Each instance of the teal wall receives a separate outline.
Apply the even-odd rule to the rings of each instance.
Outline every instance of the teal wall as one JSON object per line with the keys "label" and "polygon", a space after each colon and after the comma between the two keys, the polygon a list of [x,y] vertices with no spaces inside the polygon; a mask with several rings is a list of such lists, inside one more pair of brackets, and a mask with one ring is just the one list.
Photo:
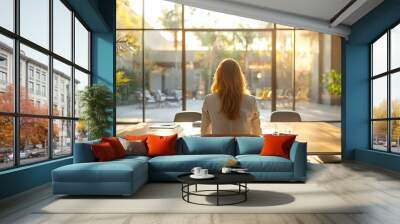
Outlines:
{"label": "teal wall", "polygon": [[115,68],[116,59],[115,54],[115,45],[116,23],[116,5],[115,0],[110,0],[106,1],[102,0],[104,1],[99,1],[98,8],[101,13],[105,19],[109,29],[105,32],[93,32],[91,40],[92,42],[92,69],[93,75],[92,79],[93,83],[99,83],[105,85],[109,87],[113,94],[114,103],[113,112],[113,116],[109,119],[112,119],[112,127],[110,127],[110,134],[116,136],[116,109]]}
{"label": "teal wall", "polygon": [[115,102],[114,73],[115,75],[114,68],[115,61],[114,50],[115,50],[114,45],[114,32],[110,33],[93,33],[91,38],[92,42],[92,74],[93,72],[92,82],[108,86],[113,93],[114,98],[113,117],[109,119],[113,119],[113,124],[110,128],[110,134],[115,135]]}
{"label": "teal wall", "polygon": [[[114,46],[115,38],[115,0],[66,0],[79,15],[88,26],[92,32],[92,36],[91,40],[92,46],[92,62],[91,66],[93,83],[101,83],[107,85],[114,94],[115,90],[114,84],[115,58]],[[62,166],[72,163],[72,157],[62,159],[54,160],[0,172],[0,199],[22,192],[47,183],[51,181],[51,171],[56,168]],[[115,132],[115,108],[114,115],[111,119],[114,121],[112,127],[110,127],[110,132]]]}
{"label": "teal wall", "polygon": [[41,185],[48,183],[51,179],[51,171],[56,168],[62,166],[67,165],[72,163],[72,157],[49,161],[43,163],[35,164],[14,169],[0,172],[0,199],[22,192]]}
{"label": "teal wall", "polygon": [[385,168],[395,170],[399,170],[400,164],[400,157],[395,155],[369,150],[370,140],[369,133],[370,126],[369,121],[369,107],[370,103],[369,94],[369,43],[385,31],[394,24],[400,22],[400,0],[386,0],[351,27],[351,34],[348,40],[343,44],[342,59],[344,63],[344,77],[343,87],[344,91],[343,114],[343,138],[342,155],[344,160],[355,160],[360,161]]}

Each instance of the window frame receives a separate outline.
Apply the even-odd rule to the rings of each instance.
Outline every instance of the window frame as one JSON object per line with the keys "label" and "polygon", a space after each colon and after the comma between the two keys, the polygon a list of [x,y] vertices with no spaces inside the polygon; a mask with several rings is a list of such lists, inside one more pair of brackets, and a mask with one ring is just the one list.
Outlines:
{"label": "window frame", "polygon": [[[45,162],[51,160],[57,160],[73,156],[75,139],[75,124],[80,118],[74,116],[75,111],[73,107],[71,108],[72,112],[70,116],[61,116],[53,115],[53,58],[71,67],[71,83],[75,83],[75,68],[89,76],[89,81],[88,85],[92,86],[91,57],[91,41],[92,31],[80,16],[72,8],[66,0],[59,0],[71,13],[70,23],[72,28],[70,33],[71,37],[71,59],[66,58],[54,52],[53,35],[54,30],[53,26],[54,16],[53,12],[54,8],[53,0],[49,0],[49,45],[48,49],[20,35],[20,0],[13,0],[14,19],[14,32],[0,26],[0,35],[12,39],[14,47],[12,54],[13,59],[12,70],[13,71],[14,87],[13,112],[0,112],[0,116],[5,117],[11,117],[13,120],[13,166],[0,168],[0,172],[17,168]],[[20,113],[20,66],[21,62],[20,45],[22,44],[48,56],[48,79],[45,88],[45,93],[48,98],[47,103],[49,108],[46,115]],[[48,155],[41,161],[21,164],[20,155],[20,118],[38,118],[47,119],[48,126],[47,147]],[[71,153],[67,155],[57,156],[52,155],[54,151],[53,140],[53,122],[57,120],[65,120],[71,122]],[[88,32],[88,70],[75,63],[75,29],[74,22],[76,18]],[[30,76],[31,66],[27,63],[26,81],[33,81],[34,85],[40,82],[40,91],[42,91],[42,72],[40,72],[39,80],[36,81],[36,70],[33,66],[33,80]],[[72,100],[72,106],[75,102],[75,90],[73,84],[70,91],[73,93]],[[43,96],[40,92],[39,96]],[[37,90],[34,87],[34,92]]]}
{"label": "window frame", "polygon": [[[400,152],[396,152],[392,151],[392,121],[399,121],[400,117],[393,117],[392,114],[391,81],[393,76],[400,72],[400,67],[395,68],[391,69],[391,50],[392,52],[391,43],[391,33],[392,29],[400,25],[400,21],[393,24],[382,33],[375,38],[368,44],[369,50],[369,114],[369,149],[375,151],[385,152],[395,154],[400,154]],[[373,81],[382,77],[386,77],[387,93],[387,103],[386,108],[387,112],[385,118],[373,118],[373,96],[374,92]],[[373,44],[377,42],[383,35],[387,35],[387,50],[386,48],[387,60],[386,71],[378,74],[373,75],[373,68],[374,64],[373,57]],[[373,122],[387,122],[387,127],[386,136],[387,134],[386,143],[386,151],[380,150],[374,147],[374,143]]]}

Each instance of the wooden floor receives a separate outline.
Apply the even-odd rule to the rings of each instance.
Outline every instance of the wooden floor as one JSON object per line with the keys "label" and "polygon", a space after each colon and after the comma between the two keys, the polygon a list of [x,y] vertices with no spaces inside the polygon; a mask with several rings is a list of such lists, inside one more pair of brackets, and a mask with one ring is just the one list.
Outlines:
{"label": "wooden floor", "polygon": [[324,187],[349,202],[354,201],[362,201],[366,206],[362,209],[361,213],[351,214],[235,214],[122,214],[34,214],[35,209],[53,198],[48,185],[0,203],[0,223],[27,223],[31,224],[70,223],[80,223],[133,224],[168,224],[215,224],[226,223],[230,224],[277,223],[302,223],[306,224],[321,223],[363,223],[400,224],[400,175],[357,163],[340,163],[337,157],[327,156],[309,156],[310,167],[308,182],[315,183]]}

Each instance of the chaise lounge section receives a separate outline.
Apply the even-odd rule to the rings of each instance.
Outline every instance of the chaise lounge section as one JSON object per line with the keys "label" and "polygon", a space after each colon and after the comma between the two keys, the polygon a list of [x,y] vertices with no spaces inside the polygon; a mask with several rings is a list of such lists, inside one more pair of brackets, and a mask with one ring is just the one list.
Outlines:
{"label": "chaise lounge section", "polygon": [[94,141],[75,144],[74,163],[69,165],[58,168],[52,171],[53,181],[53,194],[80,195],[132,195],[142,186],[149,181],[155,182],[170,181],[176,181],[176,177],[181,174],[190,172],[192,168],[198,166],[206,168],[213,172],[217,172],[231,160],[236,160],[241,167],[246,169],[256,177],[256,181],[263,182],[306,182],[306,165],[307,143],[295,142],[292,146],[289,159],[273,156],[259,156],[263,143],[263,137],[194,137],[180,137],[176,144],[177,155],[159,156],[151,158],[146,156],[128,156],[121,159],[105,162],[96,162],[95,158],[91,151],[91,145],[100,142]]}

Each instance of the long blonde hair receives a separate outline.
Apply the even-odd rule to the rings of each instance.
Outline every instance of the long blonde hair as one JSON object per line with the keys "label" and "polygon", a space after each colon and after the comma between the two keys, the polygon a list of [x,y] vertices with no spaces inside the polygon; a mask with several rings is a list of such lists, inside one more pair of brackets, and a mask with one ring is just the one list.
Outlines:
{"label": "long blonde hair", "polygon": [[243,96],[249,94],[247,86],[246,80],[239,64],[236,60],[230,58],[222,60],[218,66],[214,75],[213,82],[211,88],[211,92],[218,94],[221,101],[221,107],[220,111],[227,116],[227,119],[234,120],[240,116],[240,108],[242,101]]}

